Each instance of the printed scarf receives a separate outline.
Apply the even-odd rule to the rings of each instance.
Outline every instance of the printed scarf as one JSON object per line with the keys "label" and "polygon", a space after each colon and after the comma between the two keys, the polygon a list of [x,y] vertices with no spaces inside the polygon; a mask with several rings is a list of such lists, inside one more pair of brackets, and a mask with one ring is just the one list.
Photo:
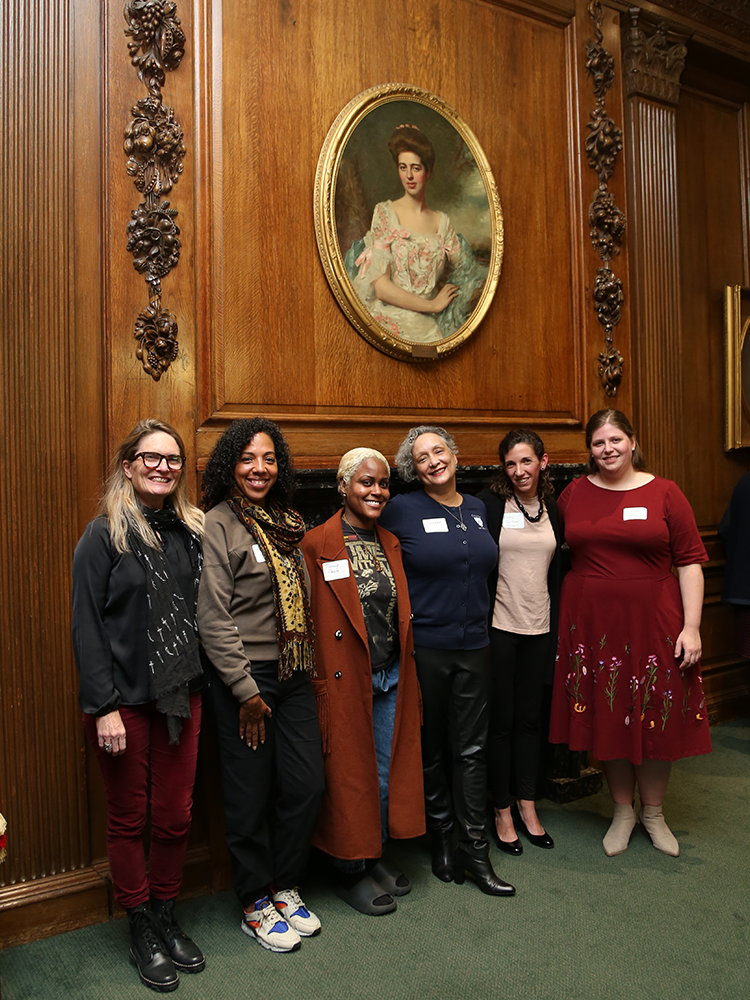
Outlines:
{"label": "printed scarf", "polygon": [[189,607],[174,576],[164,551],[147,545],[137,533],[129,531],[128,540],[131,550],[143,567],[146,575],[146,592],[148,608],[147,638],[148,642],[150,695],[158,710],[166,716],[170,744],[178,744],[183,719],[191,717],[189,701],[189,682],[203,673],[199,656],[196,616],[197,593],[202,563],[202,547],[199,539],[188,530],[170,506],[160,511],[143,510],[146,520],[157,534],[175,530],[184,530],[188,540],[188,550],[194,577],[194,591],[196,599]]}
{"label": "printed scarf", "polygon": [[235,487],[226,501],[260,547],[269,569],[274,603],[276,632],[279,649],[279,680],[288,679],[295,671],[303,670],[313,677],[317,676],[314,655],[314,630],[299,546],[305,530],[303,518],[295,509],[283,507],[270,499],[266,508],[254,504]]}

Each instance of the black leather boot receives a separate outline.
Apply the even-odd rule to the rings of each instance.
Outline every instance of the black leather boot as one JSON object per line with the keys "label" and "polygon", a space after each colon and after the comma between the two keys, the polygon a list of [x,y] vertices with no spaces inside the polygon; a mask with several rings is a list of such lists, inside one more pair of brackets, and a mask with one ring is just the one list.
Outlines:
{"label": "black leather boot", "polygon": [[170,956],[173,963],[179,971],[189,973],[197,973],[203,971],[205,967],[205,959],[201,951],[193,941],[180,927],[174,915],[174,900],[163,900],[152,899],[152,911],[160,935],[167,947]]}
{"label": "black leather boot", "polygon": [[447,882],[453,881],[453,868],[452,851],[449,832],[434,830],[432,834],[432,873],[442,881]]}
{"label": "black leather boot", "polygon": [[127,911],[132,944],[129,955],[131,963],[137,968],[141,981],[148,987],[158,992],[168,992],[177,989],[179,982],[179,976],[172,960],[167,953],[166,947],[159,934],[153,914],[147,909],[145,903]]}
{"label": "black leather boot", "polygon": [[459,845],[453,857],[453,879],[458,884],[464,884],[465,874],[469,874],[481,891],[486,894],[498,896],[511,896],[515,894],[515,888],[497,877],[488,858],[481,858],[466,854]]}

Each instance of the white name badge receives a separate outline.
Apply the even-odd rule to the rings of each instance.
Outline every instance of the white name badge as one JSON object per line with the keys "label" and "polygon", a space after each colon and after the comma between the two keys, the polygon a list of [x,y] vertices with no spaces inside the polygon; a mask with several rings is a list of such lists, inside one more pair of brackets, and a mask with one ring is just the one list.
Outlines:
{"label": "white name badge", "polygon": [[472,516],[475,521],[480,528],[484,530],[485,526],[482,519],[479,515],[474,514]]}
{"label": "white name badge", "polygon": [[325,562],[322,566],[325,581],[328,582],[340,579],[344,579],[350,577],[350,565],[348,559]]}
{"label": "white name badge", "polygon": [[449,530],[446,519],[442,517],[438,517],[436,518],[427,518],[422,520],[424,531],[427,533],[448,532]]}
{"label": "white name badge", "polygon": [[253,543],[252,548],[253,554],[257,562],[266,562],[265,557],[260,547],[257,543]]}
{"label": "white name badge", "polygon": [[623,521],[636,520],[647,520],[647,507],[629,507],[623,509]]}
{"label": "white name badge", "polygon": [[524,529],[524,518],[522,512],[506,512],[503,518],[502,527],[510,529]]}

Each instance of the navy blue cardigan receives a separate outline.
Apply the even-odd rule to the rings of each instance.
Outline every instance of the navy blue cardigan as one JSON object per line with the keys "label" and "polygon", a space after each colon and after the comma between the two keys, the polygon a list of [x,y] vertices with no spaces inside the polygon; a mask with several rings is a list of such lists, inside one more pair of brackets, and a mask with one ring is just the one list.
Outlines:
{"label": "navy blue cardigan", "polygon": [[[473,650],[482,648],[489,643],[488,619],[489,609],[488,575],[496,565],[498,552],[487,528],[487,517],[484,503],[465,493],[459,510],[466,530],[461,530],[459,521],[421,489],[412,493],[396,496],[386,506],[378,522],[396,535],[400,542],[412,609],[414,643],[428,648]],[[443,522],[448,530],[427,531],[424,521]]]}

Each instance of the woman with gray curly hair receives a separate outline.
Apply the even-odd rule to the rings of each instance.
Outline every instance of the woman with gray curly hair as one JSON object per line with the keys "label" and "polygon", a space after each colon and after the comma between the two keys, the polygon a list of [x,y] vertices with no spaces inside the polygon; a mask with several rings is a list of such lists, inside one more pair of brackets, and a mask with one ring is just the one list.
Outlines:
{"label": "woman with gray curly hair", "polygon": [[425,833],[420,744],[419,688],[414,664],[409,595],[397,538],[377,524],[389,496],[389,466],[384,456],[372,448],[356,448],[343,455],[336,478],[344,509],[305,535],[302,546],[310,577],[312,610],[315,623],[317,678],[313,681],[318,707],[325,765],[326,790],[313,843],[333,859],[336,893],[356,910],[372,916],[396,910],[395,898],[409,893],[412,884],[404,874],[387,866],[381,856],[388,837],[411,838]]}
{"label": "woman with gray curly hair", "polygon": [[[488,626],[489,602],[487,578],[497,561],[497,548],[488,530],[484,503],[458,491],[456,486],[457,446],[445,428],[429,425],[413,427],[397,451],[396,462],[401,478],[408,482],[418,479],[424,488],[392,499],[381,517],[381,523],[396,535],[401,543],[412,608],[416,664],[423,700],[422,755],[427,823],[432,835],[432,871],[441,880],[462,883],[467,872],[483,892],[493,895],[514,895],[515,889],[497,877],[490,864],[486,825],[486,748],[491,681]],[[445,732],[451,737],[452,775],[445,765]],[[455,807],[459,844],[454,853],[450,847]]]}

